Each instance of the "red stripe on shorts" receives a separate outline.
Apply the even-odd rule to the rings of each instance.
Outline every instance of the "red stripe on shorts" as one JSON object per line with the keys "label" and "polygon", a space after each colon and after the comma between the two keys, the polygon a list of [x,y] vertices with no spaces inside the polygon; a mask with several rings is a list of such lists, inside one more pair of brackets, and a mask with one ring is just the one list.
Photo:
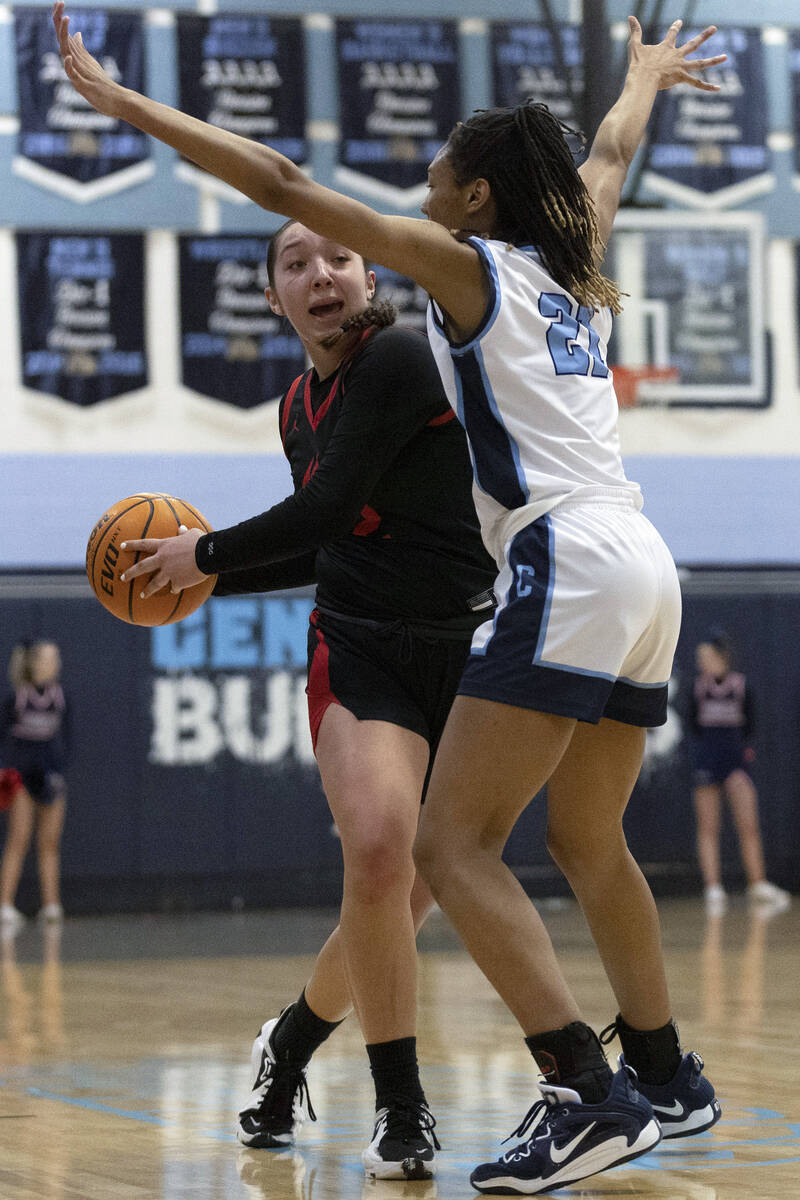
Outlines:
{"label": "red stripe on shorts", "polygon": [[318,625],[318,610],[314,609],[310,616],[310,622],[315,632],[317,642],[310,666],[306,690],[308,701],[309,719],[312,744],[315,751],[321,722],[330,704],[340,702],[331,689],[329,673],[329,648],[324,636]]}

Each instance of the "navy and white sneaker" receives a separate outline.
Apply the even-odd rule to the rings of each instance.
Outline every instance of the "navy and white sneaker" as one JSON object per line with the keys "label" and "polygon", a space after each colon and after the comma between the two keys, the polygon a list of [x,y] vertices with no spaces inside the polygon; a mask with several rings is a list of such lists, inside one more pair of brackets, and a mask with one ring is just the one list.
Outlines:
{"label": "navy and white sneaker", "polygon": [[[704,1060],[695,1052],[685,1053],[674,1077],[665,1085],[656,1085],[637,1082],[638,1089],[649,1101],[660,1124],[664,1139],[684,1137],[700,1133],[712,1127],[721,1118],[721,1108],[712,1084],[703,1074]],[[624,1055],[619,1055],[619,1064],[624,1066]]]}
{"label": "navy and white sneaker", "polygon": [[640,1156],[653,1149],[661,1139],[661,1129],[650,1104],[636,1089],[634,1072],[624,1065],[614,1076],[608,1096],[598,1104],[585,1104],[573,1089],[540,1083],[541,1099],[534,1104],[511,1137],[522,1137],[531,1129],[530,1136],[510,1149],[497,1161],[478,1166],[469,1177],[472,1184],[481,1193],[530,1195],[559,1188]]}
{"label": "navy and white sneaker", "polygon": [[305,1069],[295,1064],[277,1059],[273,1041],[275,1029],[290,1009],[286,1008],[279,1017],[265,1023],[254,1041],[251,1053],[251,1065],[254,1077],[252,1090],[244,1109],[238,1114],[237,1137],[242,1144],[252,1148],[292,1146],[297,1131],[302,1124],[306,1113],[311,1121],[317,1120],[309,1098]]}
{"label": "navy and white sneaker", "polygon": [[404,1097],[394,1097],[389,1105],[377,1110],[373,1138],[362,1154],[362,1161],[367,1175],[375,1179],[398,1180],[423,1180],[431,1178],[435,1172],[435,1151],[441,1148],[434,1131],[435,1121],[427,1105]]}

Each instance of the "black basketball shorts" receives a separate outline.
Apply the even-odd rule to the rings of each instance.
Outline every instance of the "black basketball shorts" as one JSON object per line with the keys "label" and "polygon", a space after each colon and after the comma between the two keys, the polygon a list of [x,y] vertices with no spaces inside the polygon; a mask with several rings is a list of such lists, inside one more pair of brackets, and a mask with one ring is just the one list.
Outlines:
{"label": "black basketball shorts", "polygon": [[308,701],[311,732],[314,747],[323,715],[331,703],[338,703],[360,720],[382,720],[410,730],[427,739],[433,754],[441,736],[470,649],[471,631],[439,637],[436,631],[399,621],[365,621],[336,616],[316,609],[311,613],[308,642]]}

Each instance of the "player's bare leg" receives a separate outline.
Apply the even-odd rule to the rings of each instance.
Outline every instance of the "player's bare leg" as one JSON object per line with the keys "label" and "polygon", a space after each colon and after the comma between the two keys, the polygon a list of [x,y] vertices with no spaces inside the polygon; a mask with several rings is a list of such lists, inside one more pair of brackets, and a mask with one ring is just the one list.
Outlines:
{"label": "player's bare leg", "polygon": [[418,735],[384,721],[358,721],[350,712],[332,703],[322,720],[317,741],[317,758],[325,792],[341,838],[344,861],[344,885],[340,924],[346,970],[358,1018],[367,1043],[415,1035],[417,958],[410,898],[415,876],[411,852],[418,822],[420,798],[429,756],[428,744]]}
{"label": "player's bare leg", "polygon": [[32,838],[35,821],[35,804],[26,789],[20,788],[9,811],[6,839],[0,866],[0,904],[4,910],[12,910],[24,863]]}
{"label": "player's bare leg", "polygon": [[[315,963],[313,973],[305,988],[306,999],[311,1009],[328,1022],[341,1022],[352,1010],[353,1006],[343,958],[341,928],[337,925],[320,952]],[[410,901],[411,913],[415,931],[419,931],[434,903],[429,889],[418,874],[412,889]]]}
{"label": "player's bare leg", "polygon": [[628,848],[621,821],[641,767],[645,738],[644,729],[610,720],[601,720],[597,726],[579,722],[567,751],[548,785],[548,850],[566,876],[584,912],[623,1016],[634,1028],[654,1028],[667,1022],[671,1015],[663,963],[659,920],[651,890]]}
{"label": "player's bare leg", "polygon": [[[427,886],[416,875],[411,852],[418,820],[421,795],[429,758],[429,746],[421,736],[384,721],[360,721],[339,705],[331,704],[322,719],[315,749],[323,784],[341,839],[345,871],[340,923],[323,948],[303,997],[278,1020],[265,1024],[253,1049],[256,1084],[247,1109],[240,1114],[239,1137],[246,1145],[271,1146],[292,1140],[295,1124],[294,1100],[304,1095],[304,1068],[314,1049],[354,1005],[362,1028],[376,1088],[376,1123],[372,1141],[362,1155],[367,1173],[382,1178],[424,1178],[432,1173],[436,1138],[419,1077],[416,1055],[417,930],[432,903]],[[288,1102],[284,1116],[275,1112],[277,1093]]]}
{"label": "player's bare leg", "polygon": [[415,850],[418,866],[479,967],[487,976],[527,1034],[565,1024],[579,1016],[577,1006],[563,978],[544,925],[520,884],[500,856],[516,819],[555,769],[570,741],[575,724],[573,720],[464,696],[456,697],[436,758]]}
{"label": "player's bare leg", "polygon": [[724,782],[738,836],[742,860],[748,884],[751,885],[766,880],[762,840],[759,826],[758,803],[756,790],[749,776],[742,770],[735,770]]}
{"label": "player's bare leg", "polygon": [[38,815],[36,833],[38,866],[42,905],[52,916],[60,907],[60,847],[66,808],[66,802],[62,795],[48,805],[41,806]]}
{"label": "player's bare leg", "polygon": [[705,888],[721,886],[720,845],[719,847],[721,814],[721,789],[717,784],[695,787],[693,795],[697,827],[696,839],[699,864]]}

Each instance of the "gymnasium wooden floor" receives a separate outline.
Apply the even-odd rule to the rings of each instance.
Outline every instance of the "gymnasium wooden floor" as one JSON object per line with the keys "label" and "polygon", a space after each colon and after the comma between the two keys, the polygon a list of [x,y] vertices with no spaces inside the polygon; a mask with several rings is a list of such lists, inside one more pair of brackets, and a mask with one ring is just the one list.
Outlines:
{"label": "gymnasium wooden floor", "polygon": [[[434,1183],[373,1183],[364,1179],[359,1155],[371,1126],[372,1092],[358,1031],[352,1019],[339,1029],[311,1064],[309,1083],[318,1122],[304,1127],[294,1152],[246,1151],[232,1136],[234,1113],[249,1089],[248,1050],[260,1022],[301,991],[316,950],[336,920],[330,913],[310,912],[66,920],[62,934],[46,934],[32,923],[3,947],[0,1004],[0,1191],[1,1200],[452,1200],[476,1196],[467,1179],[472,1165],[492,1155],[532,1102],[532,1067],[516,1027],[439,915],[421,934],[419,1046],[424,1079],[444,1149]],[[645,1158],[556,1193],[565,1197],[624,1197],[628,1200],[793,1200],[800,1196],[800,1044],[797,1037],[800,982],[800,904],[768,920],[749,913],[740,901],[725,917],[707,921],[698,900],[661,903],[669,971],[685,1044],[702,1050],[724,1107],[724,1119],[710,1134],[666,1144]],[[586,1015],[598,1027],[616,1012],[578,910],[565,903],[540,906]]]}

